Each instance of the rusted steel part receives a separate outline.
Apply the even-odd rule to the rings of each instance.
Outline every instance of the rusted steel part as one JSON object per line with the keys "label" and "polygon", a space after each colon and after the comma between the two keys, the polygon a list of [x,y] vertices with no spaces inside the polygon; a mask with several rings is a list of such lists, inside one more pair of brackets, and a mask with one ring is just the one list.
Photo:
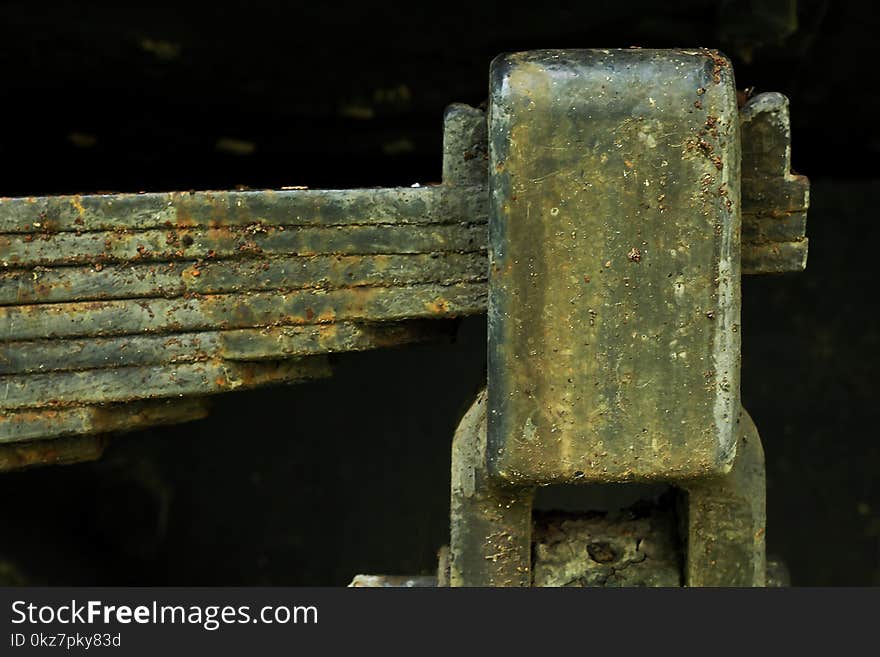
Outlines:
{"label": "rusted steel part", "polygon": [[[95,440],[71,441],[64,436],[113,432],[202,417],[206,411],[202,395],[278,382],[295,382],[330,373],[320,354],[368,349],[428,339],[448,332],[448,325],[430,320],[480,312],[485,308],[486,160],[474,155],[485,149],[485,113],[477,109],[455,104],[445,113],[443,186],[333,191],[301,190],[102,195],[0,200],[0,439],[11,464],[27,465],[98,456]],[[64,459],[53,442],[33,439],[63,437]]]}
{"label": "rusted steel part", "polygon": [[[300,381],[329,376],[330,370],[322,355],[298,360],[242,362],[211,360],[202,362],[145,366],[117,367],[78,371],[0,377],[3,411],[26,408],[57,408],[82,404],[94,404],[155,398],[178,397],[217,393],[275,383]],[[0,441],[8,437],[0,435]]]}
{"label": "rusted steel part", "polygon": [[455,193],[443,185],[414,188],[377,188],[342,190],[309,190],[305,189],[177,192],[132,194],[107,194],[14,198],[0,198],[0,233],[31,234],[35,240],[48,239],[58,233],[82,234],[99,231],[119,231],[138,232],[150,230],[171,231],[199,228],[206,229],[241,228],[254,234],[267,227],[316,227],[343,226],[451,224],[486,216],[484,195]]}
{"label": "rusted steel part", "polygon": [[538,51],[497,58],[492,65],[489,126],[491,179],[489,320],[489,470],[501,480],[523,485],[686,478],[723,471],[734,457],[736,441],[732,428],[740,408],[739,123],[731,64],[715,51],[630,50]]}
{"label": "rusted steel part", "polygon": [[677,587],[682,585],[682,556],[679,545],[676,515],[670,505],[660,506],[646,502],[633,508],[609,513],[536,513],[533,537],[533,587]]}
{"label": "rusted steel part", "polygon": [[[685,482],[687,554],[683,580],[690,585],[763,585],[766,579],[763,534],[763,467],[758,436],[747,416],[739,422],[740,181],[739,118],[729,61],[712,51],[556,51],[510,55],[493,63],[490,103],[490,346],[488,409],[472,408],[461,423],[453,445],[451,532],[448,581],[452,585],[526,585],[522,573],[535,569],[523,540],[531,531],[531,497],[534,484],[660,479]],[[570,569],[584,571],[582,561],[551,558],[550,582],[571,583]],[[608,574],[597,570],[574,577],[592,583]],[[598,561],[613,560],[616,552],[597,549]],[[639,561],[636,548],[626,559]]]}
{"label": "rusted steel part", "polygon": [[[446,327],[432,322],[362,325],[342,322],[324,325],[220,332],[208,332],[162,336],[123,336],[118,338],[78,340],[53,340],[37,343],[7,343],[8,351],[0,350],[0,357],[8,357],[6,365],[27,373],[0,376],[0,406],[3,410],[42,407],[55,408],[83,403],[97,403],[215,393],[279,382],[295,382],[329,375],[329,369],[318,354],[363,350],[436,338]],[[23,439],[36,435],[24,431],[18,422],[5,425],[0,421],[0,441],[14,438],[19,432]],[[41,427],[40,420],[34,417],[34,426]],[[39,353],[40,357],[28,358],[31,353]]]}
{"label": "rusted steel part", "polygon": [[[70,435],[107,433],[134,430],[159,425],[185,422],[205,418],[208,412],[207,401],[202,399],[143,401],[126,404],[110,404],[69,408],[12,411],[0,414],[0,444],[21,441],[33,441]],[[40,445],[31,445],[35,450]],[[44,445],[48,450],[52,445]]]}
{"label": "rusted steel part", "polygon": [[[49,438],[68,435],[126,431],[196,419],[203,416],[205,407],[200,401],[186,398],[256,387],[274,383],[294,383],[329,376],[330,370],[323,355],[298,360],[239,362],[215,360],[193,363],[108,368],[69,372],[0,377],[0,393],[4,396],[0,412],[0,444]],[[167,405],[141,406],[141,400],[170,398]]]}
{"label": "rusted steel part", "polygon": [[742,186],[743,199],[742,254],[743,273],[776,273],[801,271],[805,268],[808,249],[806,234],[806,216],[809,204],[809,180],[805,177],[791,172],[791,136],[788,99],[781,94],[773,92],[754,96],[741,110],[742,139],[743,143]]}
{"label": "rusted steel part", "polygon": [[533,489],[506,486],[489,475],[486,468],[486,436],[487,414],[486,392],[482,391],[463,418],[455,433],[452,448],[451,470],[450,543],[448,559],[449,574],[448,581],[451,586],[529,586],[531,581],[531,542]]}
{"label": "rusted steel part", "polygon": [[451,285],[424,284],[396,287],[367,286],[332,290],[306,290],[207,295],[169,299],[132,299],[0,307],[0,340],[19,341],[58,338],[156,333],[176,333],[257,327],[318,324],[339,321],[398,321],[406,319],[439,318],[475,314],[485,307],[486,288],[484,283],[459,283]]}
{"label": "rusted steel part", "polygon": [[[765,485],[763,451],[755,425],[743,409],[735,428],[739,448],[731,472],[718,476],[675,482],[678,505],[639,506],[613,514],[532,514],[533,487],[508,487],[485,472],[487,407],[484,390],[462,419],[456,431],[452,453],[451,541],[448,551],[440,550],[439,586],[767,586],[768,566],[765,555]],[[786,585],[776,577],[769,585]]]}
{"label": "rusted steel part", "polygon": [[[373,225],[282,229],[278,227],[263,228],[257,233],[225,228],[180,231],[150,230],[141,232],[55,233],[46,238],[28,240],[28,235],[0,235],[0,249],[5,269],[91,264],[94,272],[99,273],[106,263],[120,263],[131,266],[147,263],[173,270],[181,277],[198,268],[207,260],[235,259],[244,261],[258,257],[262,263],[267,256],[304,256],[322,254],[342,255],[441,254],[452,252],[479,252],[485,248],[485,226],[477,222],[448,225]],[[170,235],[190,245],[185,250],[168,243]]]}
{"label": "rusted steel part", "polygon": [[[533,556],[531,587],[631,587],[658,586],[677,587],[682,585],[682,557],[679,547],[676,513],[670,504],[658,505],[647,502],[635,507],[614,512],[586,512],[582,513],[538,512],[534,513],[531,552]],[[445,547],[438,552],[438,573],[436,577],[417,576],[357,575],[349,586],[376,587],[449,586],[449,548]]]}
{"label": "rusted steel part", "polygon": [[197,265],[188,262],[181,267],[156,266],[149,264],[107,265],[97,272],[91,267],[62,267],[0,272],[0,306],[77,301],[143,298],[170,298],[199,294],[211,294],[253,291],[307,289],[332,289],[372,286],[402,286],[430,283],[446,285],[462,282],[481,282],[486,280],[486,258],[482,253],[420,253],[387,255],[279,256],[248,260],[207,261]]}
{"label": "rusted steel part", "polygon": [[719,586],[760,587],[766,585],[767,571],[765,539],[766,514],[765,510],[766,488],[764,455],[760,437],[751,417],[743,410],[737,426],[739,441],[737,456],[729,473],[716,477],[680,483],[687,492],[682,504],[685,530],[684,542],[686,547],[685,580],[687,586]]}
{"label": "rusted steel part", "polygon": [[[488,183],[488,152],[486,116],[484,110],[459,103],[454,103],[447,107],[444,117],[443,156],[443,185],[449,188],[477,187],[485,190]],[[485,192],[483,192],[483,204],[488,202]],[[483,212],[487,213],[488,209],[483,205]]]}
{"label": "rusted steel part", "polygon": [[[342,288],[378,286],[397,287],[402,295],[413,285],[425,285],[414,292],[427,311],[416,316],[442,317],[483,311],[486,296],[454,286],[456,279],[479,287],[487,211],[486,122],[483,111],[463,105],[451,105],[445,116],[443,186],[420,188],[353,190],[292,190],[80,196],[0,200],[0,305],[47,302],[42,312],[14,311],[0,321],[6,342],[0,344],[0,375],[222,360],[274,359],[389,345],[422,338],[434,332],[425,327],[383,329],[372,322],[398,318],[400,313],[353,322],[336,318],[324,324],[309,323],[309,307],[282,320],[283,326],[265,326],[269,295],[257,298],[258,312],[254,314],[235,298],[236,293],[269,290],[320,292]],[[149,299],[165,300],[206,294],[212,297],[200,304],[140,305],[143,314],[128,304],[106,307],[96,323],[85,320],[84,306],[67,302]],[[64,316],[63,305],[72,312],[74,329],[55,327],[70,339],[47,339],[55,317]],[[796,241],[754,245],[778,260],[778,253],[802,248]],[[784,222],[797,221],[795,216],[762,225],[763,235],[786,237]],[[189,330],[175,324],[174,315],[195,323],[227,322],[210,330]],[[433,283],[449,288],[452,299],[418,297]],[[128,320],[131,334],[118,335],[111,313],[119,309]],[[217,319],[225,311],[237,310],[232,326],[247,325],[253,328],[221,330],[230,321]],[[13,325],[34,317],[40,329],[20,332]],[[341,297],[350,301],[371,295],[352,293]],[[155,319],[156,310],[170,312],[165,321]],[[146,326],[138,324],[137,316],[150,318]],[[350,309],[341,316],[364,317]],[[139,334],[143,330],[175,333]]]}
{"label": "rusted steel part", "polygon": [[0,343],[0,375],[17,374],[36,374],[49,372],[193,362],[215,359],[235,361],[254,361],[366,350],[428,340],[448,334],[449,327],[443,322],[410,320],[405,322],[363,323],[346,322],[219,331],[206,331],[157,335],[128,335],[104,338],[84,338],[54,339]]}
{"label": "rusted steel part", "polygon": [[103,435],[87,435],[85,436],[69,436],[47,441],[45,440],[0,444],[0,472],[47,465],[64,465],[101,458],[108,439]]}
{"label": "rusted steel part", "polygon": [[[674,532],[667,532],[669,517],[661,512],[658,517],[653,516],[624,517],[617,523],[620,513],[609,519],[603,514],[573,514],[569,516],[556,516],[549,514],[537,521],[533,546],[535,561],[532,587],[680,587],[682,574],[678,564],[680,555],[675,551]],[[443,565],[441,552],[440,576],[356,575],[348,586],[378,588],[447,587],[450,583],[442,578]],[[767,560],[766,587],[784,587],[791,586],[787,571],[783,562]],[[604,554],[612,559],[606,562]]]}
{"label": "rusted steel part", "polygon": [[[187,422],[205,417],[208,411],[205,400],[188,399],[184,400],[114,404],[54,410],[3,412],[0,416],[0,472],[44,465],[59,465],[99,459],[107,443],[106,433],[131,431],[157,425]],[[8,436],[14,436],[14,442],[3,441]]]}

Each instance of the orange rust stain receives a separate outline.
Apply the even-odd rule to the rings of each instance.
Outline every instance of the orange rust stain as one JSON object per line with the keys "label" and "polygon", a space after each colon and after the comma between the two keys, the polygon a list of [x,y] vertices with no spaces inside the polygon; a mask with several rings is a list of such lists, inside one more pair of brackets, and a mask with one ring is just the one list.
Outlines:
{"label": "orange rust stain", "polygon": [[0,424],[15,421],[32,422],[42,420],[53,420],[58,419],[60,412],[56,410],[48,409],[42,410],[27,410],[17,411],[13,414],[9,415],[0,415]]}
{"label": "orange rust stain", "polygon": [[80,196],[71,196],[70,201],[71,205],[75,208],[79,216],[82,217],[85,213],[85,209],[82,204]]}
{"label": "orange rust stain", "polygon": [[178,202],[174,206],[176,217],[175,225],[179,228],[184,228],[196,226],[196,223],[192,216],[186,203],[182,199],[178,199]]}
{"label": "orange rust stain", "polygon": [[334,321],[336,317],[336,312],[334,308],[329,308],[317,315],[316,321],[319,323],[329,323]]}
{"label": "orange rust stain", "polygon": [[272,379],[266,373],[268,363],[263,365],[253,364],[243,364],[237,371],[239,381],[242,386],[252,386]]}
{"label": "orange rust stain", "polygon": [[329,323],[319,327],[318,329],[319,333],[319,340],[323,342],[332,340],[338,332],[338,324],[334,322],[333,323]]}
{"label": "orange rust stain", "polygon": [[439,299],[433,302],[429,302],[425,304],[427,310],[433,314],[437,314],[440,315],[448,313],[448,308],[447,301],[443,299]]}
{"label": "orange rust stain", "polygon": [[104,450],[106,440],[101,437],[88,436],[75,438],[64,438],[20,444],[0,445],[0,471],[10,470],[38,465],[43,465],[55,463],[69,463],[96,459],[100,457]]}

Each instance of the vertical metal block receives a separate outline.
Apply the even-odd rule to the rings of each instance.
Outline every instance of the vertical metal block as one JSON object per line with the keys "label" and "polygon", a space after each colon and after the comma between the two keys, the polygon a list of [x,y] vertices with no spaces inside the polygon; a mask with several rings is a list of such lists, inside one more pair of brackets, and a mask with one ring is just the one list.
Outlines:
{"label": "vertical metal block", "polygon": [[767,570],[765,536],[766,518],[766,485],[764,452],[759,434],[750,416],[744,409],[736,428],[739,445],[737,455],[731,471],[723,475],[698,479],[682,483],[687,492],[680,515],[685,519],[683,540],[686,548],[685,573],[685,585],[692,587],[720,586],[763,587],[767,581]]}
{"label": "vertical metal block", "polygon": [[529,586],[531,582],[531,544],[533,488],[509,486],[492,478],[486,470],[486,444],[487,430],[486,393],[482,391],[462,419],[455,433],[452,447],[451,476],[449,574],[448,581],[451,586]]}
{"label": "vertical metal block", "polygon": [[728,470],[737,447],[733,426],[739,413],[740,229],[740,141],[734,79],[729,61],[715,51],[624,50],[535,51],[498,57],[491,68],[489,127],[490,164],[489,408],[488,465],[492,474],[512,483],[594,482],[686,478]]}

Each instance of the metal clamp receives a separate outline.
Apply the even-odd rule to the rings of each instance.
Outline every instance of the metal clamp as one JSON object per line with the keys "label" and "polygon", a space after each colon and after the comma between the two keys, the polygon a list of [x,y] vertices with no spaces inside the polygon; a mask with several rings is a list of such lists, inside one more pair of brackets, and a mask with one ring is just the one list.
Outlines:
{"label": "metal clamp", "polygon": [[[791,240],[791,248],[756,246],[749,268],[781,268],[806,254],[801,222],[755,209],[781,187],[791,200],[785,207],[801,213],[806,206],[806,180],[788,175],[788,150],[779,158],[787,127],[779,119],[779,96],[758,98],[744,114],[753,140],[747,172],[769,176],[742,196],[740,118],[730,62],[713,51],[533,51],[497,58],[492,66],[490,104],[489,387],[461,423],[453,445],[449,583],[453,586],[532,584],[532,496],[536,485],[657,481],[675,483],[683,492],[684,584],[758,586],[765,584],[763,451],[756,428],[739,403],[741,235],[743,206],[748,207],[751,227],[774,216],[773,229],[753,229],[748,235],[755,246],[763,235]],[[775,230],[779,222],[793,231]]]}
{"label": "metal clamp", "polygon": [[[730,61],[714,50],[542,50],[498,57],[490,70],[490,111],[452,104],[445,116],[442,184],[387,189],[190,192],[0,199],[0,470],[98,457],[107,433],[204,417],[207,395],[282,381],[295,382],[330,374],[324,355],[420,340],[442,333],[435,320],[488,312],[489,386],[463,420],[453,443],[451,541],[439,582],[455,585],[525,585],[566,579],[536,574],[532,555],[559,556],[552,544],[533,541],[532,497],[537,486],[658,480],[678,486],[685,555],[679,569],[686,585],[761,585],[765,582],[763,456],[757,431],[740,404],[740,276],[803,270],[807,257],[808,179],[791,173],[788,103],[782,94],[761,94],[739,107]],[[656,525],[620,522],[639,541],[622,549],[596,541],[589,558],[606,570],[575,577],[579,582],[609,581],[620,552],[631,564],[666,542],[646,540]],[[573,520],[560,531],[614,533],[610,526]],[[643,580],[669,583],[669,559],[662,574]]]}

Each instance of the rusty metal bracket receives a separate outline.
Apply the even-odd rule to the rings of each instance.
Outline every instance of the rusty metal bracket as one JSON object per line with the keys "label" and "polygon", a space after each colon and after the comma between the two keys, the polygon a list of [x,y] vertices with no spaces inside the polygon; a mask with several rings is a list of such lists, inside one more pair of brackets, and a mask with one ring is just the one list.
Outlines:
{"label": "rusty metal bracket", "polygon": [[490,125],[491,178],[489,314],[489,468],[499,479],[526,485],[684,478],[716,473],[730,466],[735,453],[734,421],[739,411],[740,217],[740,143],[736,91],[730,64],[718,55],[696,51],[535,51],[496,59],[491,72]]}
{"label": "rusty metal bracket", "polygon": [[[325,364],[308,362],[323,354],[374,348],[430,338],[438,332],[433,320],[485,312],[489,202],[487,121],[484,111],[455,103],[444,118],[443,184],[398,189],[190,192],[0,199],[0,430],[0,446],[20,441],[123,430],[143,424],[101,420],[125,412],[125,403],[201,396],[280,381],[294,382],[328,374]],[[763,94],[751,100],[740,113],[743,138],[743,274],[802,270],[806,258],[805,214],[808,203],[808,180],[790,173],[790,137],[787,100],[779,94]],[[706,151],[720,126],[705,125],[705,132],[684,145],[697,155]],[[162,403],[151,417],[158,424],[187,417]],[[693,113],[709,120],[708,99],[695,94]],[[669,210],[672,199],[657,193],[652,203],[662,212]]]}
{"label": "rusty metal bracket", "polygon": [[[277,382],[299,382],[330,374],[325,354],[376,348],[431,338],[443,332],[442,319],[488,312],[489,383],[455,433],[452,456],[451,541],[437,580],[442,586],[645,583],[698,585],[764,585],[764,458],[756,428],[739,403],[741,275],[800,271],[807,261],[808,179],[791,172],[789,102],[779,93],[760,94],[739,108],[730,61],[714,50],[544,50],[501,56],[491,66],[489,112],[456,103],[445,111],[442,184],[384,189],[223,191],[87,195],[0,199],[0,470],[99,457],[107,433],[200,418],[207,412],[206,396]],[[677,511],[661,510],[651,518],[596,522],[583,518],[544,518],[533,533],[532,493],[541,485],[664,480],[680,490]],[[562,536],[611,536],[591,544],[591,570],[568,560]],[[683,559],[676,565],[668,533],[673,516],[682,521]],[[419,578],[363,579],[357,585],[433,583]],[[635,532],[641,539],[615,547],[607,542]],[[624,577],[610,565],[620,559],[633,569]]]}
{"label": "rusty metal bracket", "polygon": [[[744,410],[734,425],[738,443],[737,456],[729,473],[674,482],[678,504],[674,512],[653,509],[637,515],[625,514],[610,524],[604,515],[554,518],[542,522],[534,517],[532,503],[536,487],[511,485],[492,477],[487,471],[487,391],[482,391],[461,421],[453,438],[450,516],[450,547],[441,560],[439,582],[447,586],[645,586],[765,586],[769,580],[765,549],[765,484],[763,448],[755,425]],[[590,545],[606,553],[590,553]]]}
{"label": "rusty metal bracket", "polygon": [[[484,312],[486,303],[486,125],[483,111],[453,104],[444,117],[443,184],[390,189],[191,192],[0,199],[0,470],[52,459],[17,459],[18,443],[126,430],[204,417],[206,395],[279,382],[296,382],[329,375],[325,354],[370,349],[435,338],[448,332],[441,319]],[[57,449],[49,440],[27,444],[31,454]],[[81,451],[84,460],[99,453],[90,447]]]}
{"label": "rusty metal bracket", "polygon": [[[681,583],[691,586],[764,586],[766,578],[763,450],[756,428],[740,405],[740,278],[744,259],[751,272],[800,269],[805,262],[802,214],[807,204],[805,178],[790,175],[786,105],[777,93],[755,98],[742,113],[743,134],[753,141],[742,156],[740,115],[730,62],[714,51],[591,50],[522,52],[495,59],[490,76],[489,385],[462,421],[453,443],[449,584],[453,586],[527,586],[536,582],[532,548],[532,497],[536,486],[660,480],[679,487],[684,553]],[[741,222],[746,208],[749,216],[749,257],[741,255]],[[611,548],[589,560],[615,562],[622,556]],[[549,551],[534,550],[547,571]]]}

